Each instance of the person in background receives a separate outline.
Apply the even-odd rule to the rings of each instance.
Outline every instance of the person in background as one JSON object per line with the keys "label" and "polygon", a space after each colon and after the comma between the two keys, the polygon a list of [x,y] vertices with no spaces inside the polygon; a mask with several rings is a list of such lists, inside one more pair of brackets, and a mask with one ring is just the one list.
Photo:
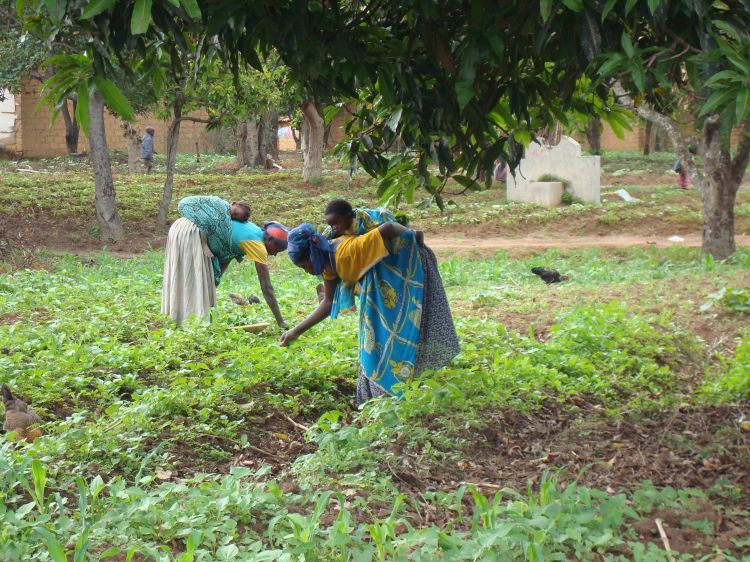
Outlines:
{"label": "person in background", "polygon": [[[677,183],[679,188],[687,190],[690,186],[689,178],[685,169],[680,160],[677,160],[673,167],[674,171],[678,173],[678,179]],[[688,152],[692,155],[697,154],[697,147],[692,144],[688,144]]]}
{"label": "person in background", "polygon": [[152,127],[147,127],[141,143],[141,160],[146,169],[146,173],[150,173],[153,166],[153,158],[154,150],[153,143],[155,131]]}

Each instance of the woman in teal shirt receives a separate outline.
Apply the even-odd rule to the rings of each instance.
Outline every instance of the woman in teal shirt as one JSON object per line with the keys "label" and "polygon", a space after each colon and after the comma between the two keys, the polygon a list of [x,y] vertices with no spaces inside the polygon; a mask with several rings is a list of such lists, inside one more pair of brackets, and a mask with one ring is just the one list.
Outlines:
{"label": "woman in teal shirt", "polygon": [[177,206],[182,217],[171,226],[166,245],[161,312],[170,316],[179,324],[190,316],[208,319],[212,308],[216,307],[216,289],[224,272],[232,260],[248,257],[254,261],[264,295],[278,323],[282,326],[286,325],[280,313],[268,272],[267,254],[273,255],[286,249],[286,231],[279,223],[268,223],[264,229],[246,221],[249,217],[249,204],[240,201],[231,204],[215,196],[193,196],[182,199]]}

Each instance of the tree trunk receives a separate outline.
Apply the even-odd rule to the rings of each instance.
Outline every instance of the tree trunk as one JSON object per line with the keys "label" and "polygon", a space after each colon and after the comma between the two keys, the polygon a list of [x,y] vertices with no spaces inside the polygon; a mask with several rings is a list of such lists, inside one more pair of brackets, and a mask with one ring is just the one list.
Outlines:
{"label": "tree trunk", "polygon": [[734,208],[738,184],[733,185],[733,183],[722,170],[708,170],[714,166],[705,164],[706,176],[703,185],[695,184],[701,191],[703,203],[703,232],[702,251],[716,259],[725,259],[734,253],[736,249],[734,231]]}
{"label": "tree trunk", "polygon": [[251,120],[245,120],[237,126],[237,169],[243,168],[246,166],[252,166],[255,162],[255,157],[253,154],[253,141],[251,137],[248,137],[248,124]]}
{"label": "tree trunk", "polygon": [[259,149],[259,128],[256,116],[253,115],[248,117],[245,122],[246,132],[246,140],[244,157],[244,165],[253,167],[254,165],[255,167]]}
{"label": "tree trunk", "polygon": [[292,137],[295,143],[295,147],[296,151],[300,151],[302,148],[302,125],[299,129],[295,129],[295,127],[290,125],[291,133],[292,133]]}
{"label": "tree trunk", "polygon": [[157,216],[157,228],[162,230],[166,228],[168,212],[172,197],[174,172],[178,145],[184,99],[182,95],[178,94],[175,99],[173,106],[173,120],[168,130],[167,143],[167,156],[166,175],[162,199]]}
{"label": "tree trunk", "polygon": [[128,121],[121,121],[121,127],[125,138],[127,142],[128,152],[128,173],[132,174],[140,172],[140,145],[141,145],[138,132]]}
{"label": "tree trunk", "polygon": [[273,111],[269,113],[269,139],[268,152],[275,162],[279,160],[279,138],[278,134],[279,124],[279,116],[278,112]]}
{"label": "tree trunk", "polygon": [[322,167],[323,145],[324,123],[314,103],[308,101],[302,104],[302,111],[305,116],[307,127],[306,141],[307,149],[304,155],[303,180],[308,181],[317,181],[322,179]]}
{"label": "tree trunk", "polygon": [[[80,132],[77,120],[71,117],[71,114],[68,109],[68,99],[63,104],[61,109],[66,130],[65,137],[67,151],[69,155],[77,154],[78,150],[78,144]],[[76,99],[71,99],[73,111],[73,115],[75,115],[77,104]]]}
{"label": "tree trunk", "polygon": [[614,90],[621,102],[641,117],[659,126],[670,139],[683,166],[696,187],[701,191],[703,207],[703,230],[702,251],[716,259],[725,259],[736,250],[734,234],[734,206],[737,192],[750,158],[750,121],[745,120],[741,140],[732,159],[728,147],[722,147],[720,131],[720,116],[715,114],[705,118],[697,153],[702,156],[702,161],[698,164],[688,149],[688,139],[684,137],[673,120],[644,104],[636,106],[619,83],[614,83]]}
{"label": "tree trunk", "polygon": [[270,112],[262,112],[257,129],[258,139],[257,146],[258,148],[254,158],[256,167],[266,167],[270,141]]}
{"label": "tree trunk", "polygon": [[645,137],[643,153],[644,156],[648,156],[651,151],[651,140],[653,127],[653,123],[650,121],[645,121]]}
{"label": "tree trunk", "polygon": [[303,113],[300,129],[300,148],[303,158],[303,162],[307,155],[309,139],[308,124]]}
{"label": "tree trunk", "polygon": [[103,238],[118,241],[124,239],[124,231],[117,210],[116,195],[113,183],[110,157],[106,140],[104,120],[104,100],[99,92],[95,92],[90,98],[89,107],[89,139],[91,158],[95,181],[95,205],[98,221],[101,227]]}
{"label": "tree trunk", "polygon": [[237,139],[236,152],[236,167],[239,169],[245,166],[245,160],[247,136],[246,122],[242,121],[235,129],[235,134]]}
{"label": "tree trunk", "polygon": [[703,157],[703,174],[692,174],[696,186],[701,190],[703,207],[703,235],[702,250],[716,259],[725,259],[734,253],[736,249],[734,233],[734,207],[738,190],[744,174],[750,152],[750,141],[746,136],[738,145],[733,163],[728,147],[722,146],[720,131],[720,119],[718,115],[712,115],[704,121],[703,134],[701,140],[701,153]]}
{"label": "tree trunk", "polygon": [[663,134],[661,130],[657,127],[654,132],[654,139],[653,148],[654,152],[661,152],[665,151],[665,147]]}
{"label": "tree trunk", "polygon": [[586,134],[589,147],[591,153],[597,155],[601,155],[601,119],[598,117],[594,117],[589,122],[589,124],[586,130]]}
{"label": "tree trunk", "polygon": [[[253,160],[253,165],[257,167],[263,167],[271,170],[273,161],[278,160],[278,113],[271,111],[266,111],[261,114],[256,126],[257,136],[257,150],[254,155]],[[248,128],[248,136],[251,132],[250,125]]]}

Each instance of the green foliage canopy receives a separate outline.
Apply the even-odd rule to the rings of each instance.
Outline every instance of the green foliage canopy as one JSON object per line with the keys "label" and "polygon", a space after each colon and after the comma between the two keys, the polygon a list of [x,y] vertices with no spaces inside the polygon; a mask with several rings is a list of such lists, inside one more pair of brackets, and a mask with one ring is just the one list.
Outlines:
{"label": "green foliage canopy", "polygon": [[[567,124],[570,112],[600,116],[618,131],[627,126],[627,114],[619,109],[609,87],[614,79],[645,95],[693,83],[694,90],[715,71],[722,71],[705,84],[702,114],[718,112],[738,123],[750,109],[747,50],[750,7],[743,2],[636,0],[543,0],[539,2],[476,0],[413,0],[390,2],[287,0],[271,2],[240,0],[196,1],[107,0],[58,2],[33,0],[40,13],[46,13],[53,29],[69,24],[91,35],[95,73],[104,75],[117,59],[134,52],[146,57],[157,40],[175,59],[186,46],[188,36],[197,38],[197,57],[219,52],[238,80],[244,62],[262,72],[261,58],[275,51],[310,97],[356,100],[359,108],[350,131],[356,138],[347,146],[349,158],[358,160],[369,173],[388,179],[381,187],[382,196],[410,195],[421,184],[438,198],[447,177],[461,172],[466,188],[478,188],[473,180],[482,170],[488,175],[498,157],[516,165],[537,130],[557,122]],[[434,177],[428,164],[437,164],[441,173]],[[417,168],[416,181],[404,182]],[[397,138],[401,153],[393,155]]]}

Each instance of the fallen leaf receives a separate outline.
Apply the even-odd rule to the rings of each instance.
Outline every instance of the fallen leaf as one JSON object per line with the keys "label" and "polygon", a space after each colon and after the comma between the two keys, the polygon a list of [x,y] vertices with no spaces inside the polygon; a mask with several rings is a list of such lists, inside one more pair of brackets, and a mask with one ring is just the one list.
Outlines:
{"label": "fallen leaf", "polygon": [[710,457],[703,459],[702,463],[705,468],[709,470],[715,471],[721,468],[721,462],[717,459],[713,457]]}
{"label": "fallen leaf", "polygon": [[161,480],[168,480],[172,477],[172,472],[167,470],[165,470],[160,467],[156,467],[155,472],[156,477]]}

